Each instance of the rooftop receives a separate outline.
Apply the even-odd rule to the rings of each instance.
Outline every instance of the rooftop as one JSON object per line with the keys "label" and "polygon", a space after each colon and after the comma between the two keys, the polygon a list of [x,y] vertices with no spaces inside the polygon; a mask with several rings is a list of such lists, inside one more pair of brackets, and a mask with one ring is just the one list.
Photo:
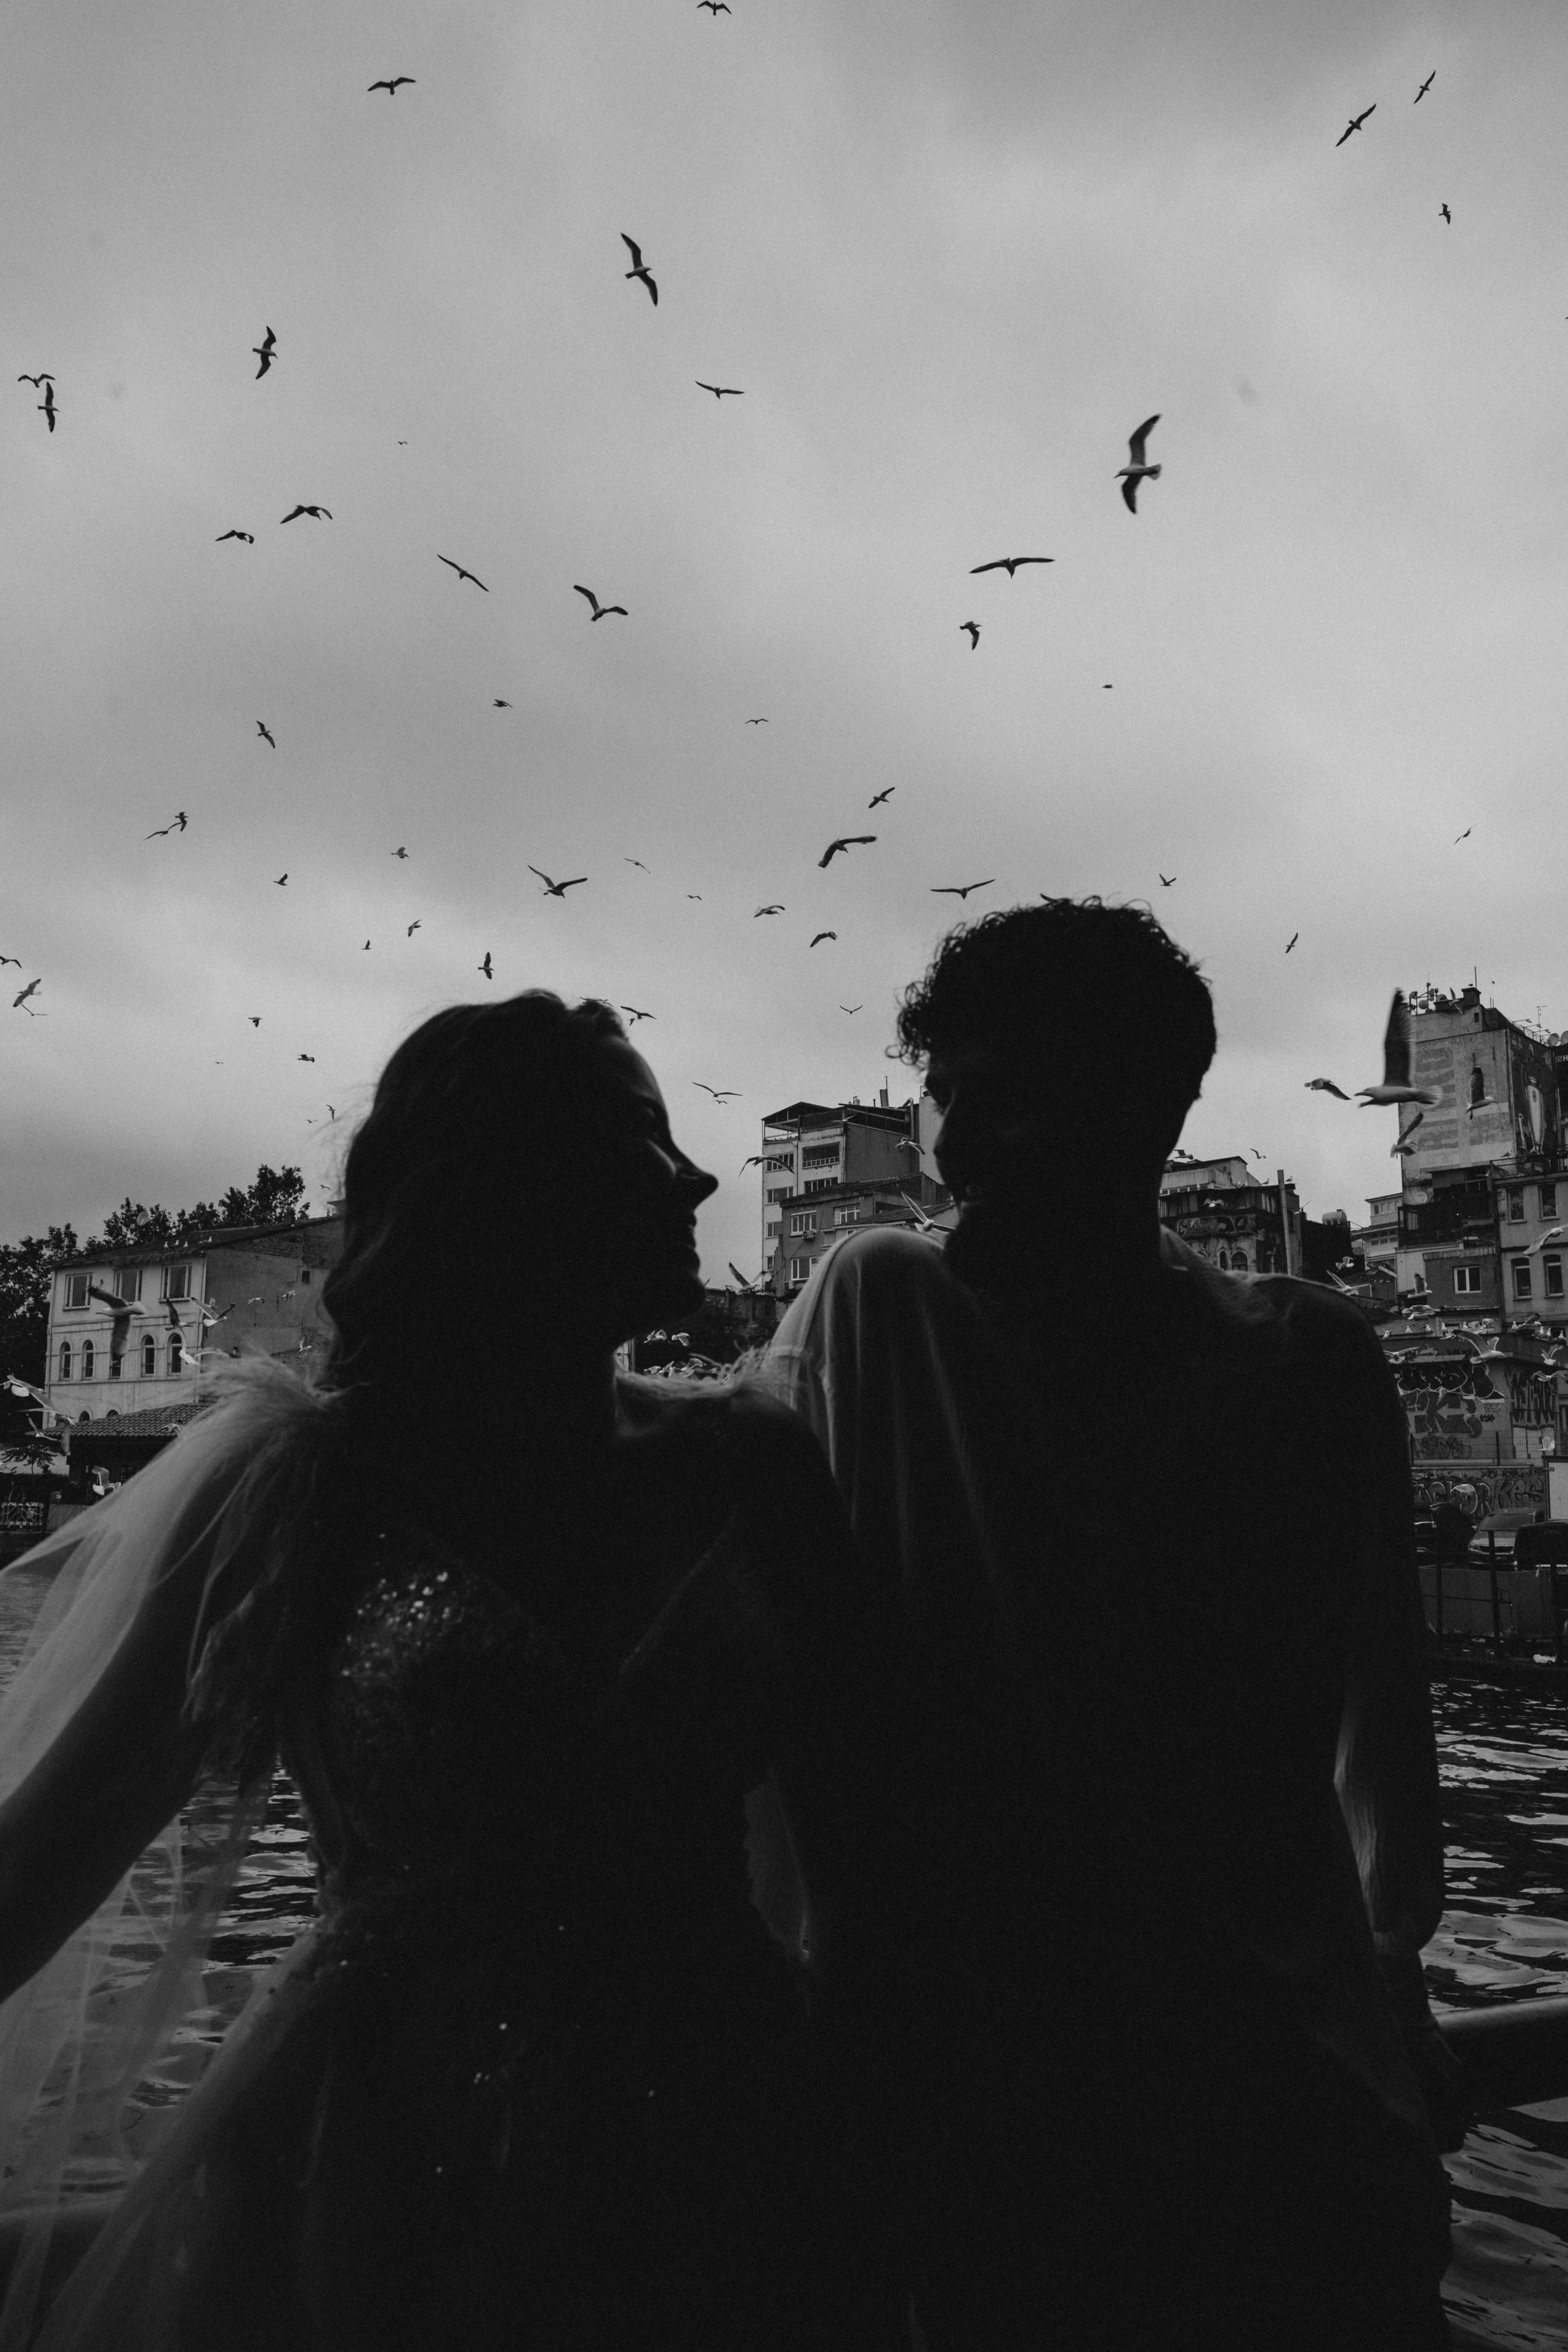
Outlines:
{"label": "rooftop", "polygon": [[61,1435],[73,1442],[83,1439],[138,1438],[168,1434],[193,1418],[203,1407],[195,1402],[182,1404],[155,1407],[128,1413],[110,1412],[100,1418],[56,1425]]}

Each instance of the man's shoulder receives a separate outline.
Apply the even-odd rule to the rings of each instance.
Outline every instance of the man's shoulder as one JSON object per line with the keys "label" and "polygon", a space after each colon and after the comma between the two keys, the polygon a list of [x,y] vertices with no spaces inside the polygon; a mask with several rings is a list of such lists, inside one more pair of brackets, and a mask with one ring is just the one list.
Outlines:
{"label": "man's shoulder", "polygon": [[1381,1350],[1372,1327],[1354,1301],[1321,1284],[1291,1275],[1242,1276],[1221,1270],[1167,1234],[1162,1249],[1166,1264],[1178,1266],[1191,1278],[1219,1330],[1242,1350],[1250,1346],[1263,1353],[1304,1352],[1331,1360],[1381,1359]]}
{"label": "man's shoulder", "polygon": [[856,1319],[887,1311],[907,1310],[917,1302],[940,1300],[953,1304],[969,1300],[971,1296],[946,1266],[941,1247],[904,1229],[889,1228],[849,1234],[819,1261],[805,1288],[792,1303],[779,1327],[775,1344],[797,1344],[851,1316]]}

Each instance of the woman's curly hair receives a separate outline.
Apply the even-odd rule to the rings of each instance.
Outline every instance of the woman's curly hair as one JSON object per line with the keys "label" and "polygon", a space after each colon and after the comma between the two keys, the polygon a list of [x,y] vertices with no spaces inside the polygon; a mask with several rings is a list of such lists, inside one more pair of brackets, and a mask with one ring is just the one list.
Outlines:
{"label": "woman's curly hair", "polygon": [[898,1014],[899,1058],[918,1066],[944,1046],[982,1038],[1022,1072],[1092,1062],[1135,1088],[1163,1127],[1179,1123],[1199,1091],[1217,1044],[1211,995],[1194,961],[1174,943],[1146,907],[1107,904],[1094,896],[1081,900],[1060,898],[991,914],[956,927],[943,939],[925,975],[907,989]]}

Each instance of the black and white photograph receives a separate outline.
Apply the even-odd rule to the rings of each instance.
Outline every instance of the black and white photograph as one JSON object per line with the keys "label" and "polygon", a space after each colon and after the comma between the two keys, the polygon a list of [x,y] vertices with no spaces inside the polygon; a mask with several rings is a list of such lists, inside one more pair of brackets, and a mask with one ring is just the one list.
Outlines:
{"label": "black and white photograph", "polygon": [[1567,18],[1556,0],[17,0],[0,53],[0,2352],[1561,2352],[1568,2336],[1568,528]]}

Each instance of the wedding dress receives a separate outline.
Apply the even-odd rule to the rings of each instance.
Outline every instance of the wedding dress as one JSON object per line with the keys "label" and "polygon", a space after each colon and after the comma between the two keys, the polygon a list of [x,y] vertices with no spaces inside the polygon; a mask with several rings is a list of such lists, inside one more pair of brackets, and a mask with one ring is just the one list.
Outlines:
{"label": "wedding dress", "polygon": [[[744,1803],[798,1724],[807,1681],[756,1608],[721,1657],[690,1637],[719,1582],[746,1579],[731,1520],[608,1673],[592,1671],[535,1616],[517,1584],[408,1517],[331,1518],[310,1580],[266,1541],[278,1472],[321,1408],[298,1383],[263,1377],[188,1431],[131,1485],[27,1556],[58,1570],[27,1657],[0,1705],[0,1798],[16,1790],[161,1600],[184,1584],[187,1693],[199,1704],[226,1657],[247,1661],[305,1806],[321,1874],[317,1918],[281,1961],[262,1975],[198,2084],[175,2105],[148,2106],[145,2084],[201,1990],[204,1960],[266,1793],[267,1773],[203,1786],[201,1811],[217,1826],[194,1848],[174,1821],[92,1917],[0,2010],[7,2209],[19,2217],[20,2252],[0,2327],[4,2352],[295,2352],[295,2347],[541,2347],[542,2352],[627,2352],[663,2346],[806,2347],[834,2342],[847,2210],[796,1965],[762,1922],[748,1888]],[[114,2201],[34,2335],[51,2232],[88,2190]],[[726,1405],[710,1400],[698,1415],[694,1462],[722,1492]],[[245,1743],[229,1722],[212,1748],[231,1763]]]}

